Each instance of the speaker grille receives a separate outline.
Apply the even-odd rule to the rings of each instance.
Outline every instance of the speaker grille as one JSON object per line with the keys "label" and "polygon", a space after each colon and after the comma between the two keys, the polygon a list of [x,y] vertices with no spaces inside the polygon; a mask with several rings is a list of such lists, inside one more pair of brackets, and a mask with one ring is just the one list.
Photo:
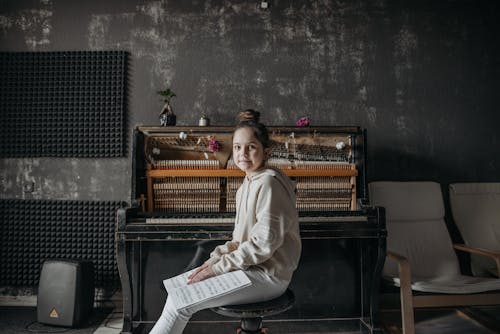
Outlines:
{"label": "speaker grille", "polygon": [[0,157],[122,157],[125,152],[125,111],[126,107],[128,54],[121,51],[76,51],[72,52],[0,52]]}
{"label": "speaker grille", "polygon": [[95,282],[97,287],[117,287],[119,282],[115,259],[114,244],[114,236],[115,214],[117,209],[122,206],[122,202],[108,201],[67,201],[45,200],[25,200],[9,199],[0,201],[0,286],[37,286],[41,267],[44,260],[54,258],[84,260],[92,261],[95,269]]}

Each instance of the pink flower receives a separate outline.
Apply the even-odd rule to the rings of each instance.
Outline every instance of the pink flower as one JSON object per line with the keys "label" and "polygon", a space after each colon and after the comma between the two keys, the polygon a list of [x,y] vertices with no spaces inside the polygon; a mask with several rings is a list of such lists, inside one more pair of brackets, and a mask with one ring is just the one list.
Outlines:
{"label": "pink flower", "polygon": [[220,150],[220,145],[218,141],[213,138],[211,138],[209,142],[209,146],[208,148],[210,152],[219,152]]}
{"label": "pink flower", "polygon": [[296,125],[301,127],[305,127],[309,126],[310,122],[309,124],[309,119],[306,115],[305,117],[303,117],[296,121]]}

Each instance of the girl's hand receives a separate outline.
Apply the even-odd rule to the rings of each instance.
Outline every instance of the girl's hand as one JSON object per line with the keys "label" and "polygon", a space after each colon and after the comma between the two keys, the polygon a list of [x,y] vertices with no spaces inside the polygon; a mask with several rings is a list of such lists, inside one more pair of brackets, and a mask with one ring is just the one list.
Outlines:
{"label": "girl's hand", "polygon": [[188,281],[187,284],[189,285],[206,279],[212,277],[216,276],[211,267],[211,266],[204,264],[196,269],[195,272],[188,277]]}
{"label": "girl's hand", "polygon": [[194,269],[192,273],[188,276],[188,282],[195,276],[200,272],[209,266],[205,263],[200,266]]}

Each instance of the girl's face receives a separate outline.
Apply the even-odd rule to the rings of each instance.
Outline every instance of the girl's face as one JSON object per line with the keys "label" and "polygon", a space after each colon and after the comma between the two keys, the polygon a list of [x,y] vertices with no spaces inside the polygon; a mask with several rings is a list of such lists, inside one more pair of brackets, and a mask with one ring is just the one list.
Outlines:
{"label": "girl's face", "polygon": [[263,168],[267,159],[270,150],[269,148],[265,149],[262,144],[255,136],[252,129],[247,127],[242,127],[235,131],[233,138],[233,158],[236,165],[248,175]]}

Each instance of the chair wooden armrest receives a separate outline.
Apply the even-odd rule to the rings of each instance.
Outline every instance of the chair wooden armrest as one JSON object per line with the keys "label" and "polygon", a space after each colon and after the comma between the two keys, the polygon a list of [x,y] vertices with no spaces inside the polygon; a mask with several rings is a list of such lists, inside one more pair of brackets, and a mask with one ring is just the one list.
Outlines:
{"label": "chair wooden armrest", "polygon": [[458,250],[464,251],[469,253],[474,254],[480,255],[492,258],[496,263],[498,273],[500,273],[500,252],[490,250],[481,248],[472,247],[462,244],[453,244],[454,248]]}
{"label": "chair wooden armrest", "polygon": [[387,259],[394,261],[398,264],[398,273],[400,281],[400,297],[402,317],[402,325],[403,333],[407,334],[414,333],[414,324],[413,301],[413,297],[411,285],[411,272],[410,265],[406,257],[397,253],[393,251],[388,250],[386,254]]}

